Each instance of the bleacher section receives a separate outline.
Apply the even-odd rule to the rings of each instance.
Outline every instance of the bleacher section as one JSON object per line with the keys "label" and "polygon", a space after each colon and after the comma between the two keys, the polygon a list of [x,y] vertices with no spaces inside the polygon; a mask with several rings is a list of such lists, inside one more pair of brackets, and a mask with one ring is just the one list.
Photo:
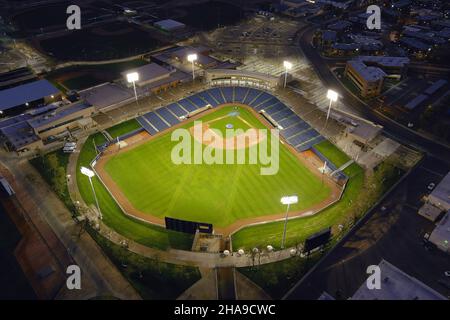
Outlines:
{"label": "bleacher section", "polygon": [[167,106],[151,112],[137,118],[138,121],[147,132],[153,135],[172,126],[177,124],[185,118],[191,113],[203,108],[208,104],[214,107],[221,104],[228,103],[242,103],[250,106],[260,113],[263,109],[266,117],[271,119],[272,123],[281,129],[280,133],[283,138],[297,150],[301,152],[307,150],[324,139],[317,131],[312,128],[289,108],[277,98],[270,94],[264,91],[252,88],[238,87],[215,87],[193,95],[171,104]]}

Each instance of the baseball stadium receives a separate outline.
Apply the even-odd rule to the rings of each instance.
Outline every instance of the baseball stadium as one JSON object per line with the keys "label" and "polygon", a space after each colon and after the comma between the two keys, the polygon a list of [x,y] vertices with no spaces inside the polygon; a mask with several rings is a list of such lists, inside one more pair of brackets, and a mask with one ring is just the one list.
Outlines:
{"label": "baseball stadium", "polygon": [[[79,166],[88,165],[96,174],[95,188],[100,198],[100,208],[106,225],[109,221],[115,230],[134,239],[139,238],[140,230],[148,237],[147,228],[158,230],[158,235],[171,240],[151,242],[153,246],[178,246],[174,238],[186,243],[180,247],[191,248],[192,237],[187,240],[185,234],[166,229],[181,230],[167,227],[167,218],[194,224],[200,230],[202,225],[209,225],[211,233],[226,237],[245,231],[252,226],[284,221],[286,216],[290,219],[314,217],[340,200],[348,178],[338,167],[345,168],[348,160],[343,154],[300,117],[286,104],[267,89],[238,86],[214,86],[142,115],[124,124],[106,140],[99,133],[90,143],[86,143],[80,155]],[[245,162],[232,164],[188,163],[177,164],[170,158],[178,142],[173,139],[173,133],[178,129],[186,129],[191,136],[190,146],[193,150],[197,145],[203,152],[212,146],[213,153],[224,152],[223,159],[244,149]],[[274,129],[279,133],[279,158],[275,174],[261,175],[262,170],[270,165],[250,161],[249,156],[265,145],[270,156]],[[230,128],[242,133],[252,129],[267,129],[267,136],[248,140],[240,140],[243,144],[227,142],[226,133]],[[78,181],[80,191],[87,203],[92,203],[92,193],[84,175],[79,174]],[[299,200],[286,211],[286,205],[280,202],[281,197],[295,194]],[[117,222],[118,216],[133,222],[122,224]],[[108,207],[120,213],[111,218]],[[195,124],[201,124],[199,137],[195,132]],[[230,140],[239,141],[239,136],[233,136]],[[95,144],[95,153],[84,150],[91,149]],[[280,246],[278,239],[273,246]],[[210,141],[201,138],[209,137]]]}

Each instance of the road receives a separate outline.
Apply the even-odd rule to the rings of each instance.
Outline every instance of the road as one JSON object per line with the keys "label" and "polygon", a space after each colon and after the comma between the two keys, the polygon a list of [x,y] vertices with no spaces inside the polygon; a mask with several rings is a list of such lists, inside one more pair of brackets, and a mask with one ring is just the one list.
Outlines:
{"label": "road", "polygon": [[[434,223],[416,213],[421,205],[421,198],[428,192],[427,185],[431,182],[439,182],[448,171],[450,166],[434,158],[428,157],[390,194],[384,200],[366,222],[350,233],[344,242],[337,245],[316,267],[311,273],[304,278],[299,283],[285,298],[290,299],[317,299],[324,290],[337,299],[348,299],[363,284],[367,277],[366,269],[370,265],[377,265],[384,259],[447,297],[450,297],[450,289],[443,286],[439,281],[445,281],[444,271],[450,270],[450,260],[447,254],[437,249],[429,249],[424,246],[423,235],[430,232],[434,227]],[[383,205],[386,209],[382,210]]]}
{"label": "road", "polygon": [[340,82],[336,78],[330,70],[326,60],[322,59],[316,50],[311,45],[312,37],[316,27],[312,26],[304,29],[299,39],[299,44],[305,57],[313,66],[324,85],[339,92],[343,103],[352,108],[359,113],[362,113],[366,118],[383,126],[386,134],[402,143],[411,145],[436,157],[450,163],[450,148],[440,143],[435,140],[431,140],[413,131],[408,129],[375,111],[370,108],[346,90]]}

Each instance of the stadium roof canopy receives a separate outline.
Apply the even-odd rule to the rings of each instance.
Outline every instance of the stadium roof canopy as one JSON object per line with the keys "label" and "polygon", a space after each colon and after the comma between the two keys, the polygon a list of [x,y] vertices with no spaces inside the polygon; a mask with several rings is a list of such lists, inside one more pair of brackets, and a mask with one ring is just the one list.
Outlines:
{"label": "stadium roof canopy", "polygon": [[56,95],[61,92],[49,82],[46,80],[39,80],[36,81],[0,91],[0,110],[2,111],[10,109],[24,104],[28,102],[32,102],[52,95]]}

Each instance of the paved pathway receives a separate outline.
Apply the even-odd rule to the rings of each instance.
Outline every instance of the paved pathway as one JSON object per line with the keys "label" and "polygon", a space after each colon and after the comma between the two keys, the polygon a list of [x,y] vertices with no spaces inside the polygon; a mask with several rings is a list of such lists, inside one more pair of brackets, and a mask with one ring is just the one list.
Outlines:
{"label": "paved pathway", "polygon": [[62,291],[59,298],[77,298],[82,299],[91,298],[97,296],[114,296],[123,299],[140,299],[140,297],[134,289],[106,256],[101,249],[88,233],[84,233],[78,238],[79,227],[73,219],[70,212],[49,187],[27,160],[19,160],[10,154],[6,155],[2,153],[2,162],[14,177],[15,183],[26,192],[27,198],[26,200],[32,202],[33,206],[40,216],[52,229],[57,236],[67,249],[68,252],[80,267],[82,271],[82,290],[78,291]]}

